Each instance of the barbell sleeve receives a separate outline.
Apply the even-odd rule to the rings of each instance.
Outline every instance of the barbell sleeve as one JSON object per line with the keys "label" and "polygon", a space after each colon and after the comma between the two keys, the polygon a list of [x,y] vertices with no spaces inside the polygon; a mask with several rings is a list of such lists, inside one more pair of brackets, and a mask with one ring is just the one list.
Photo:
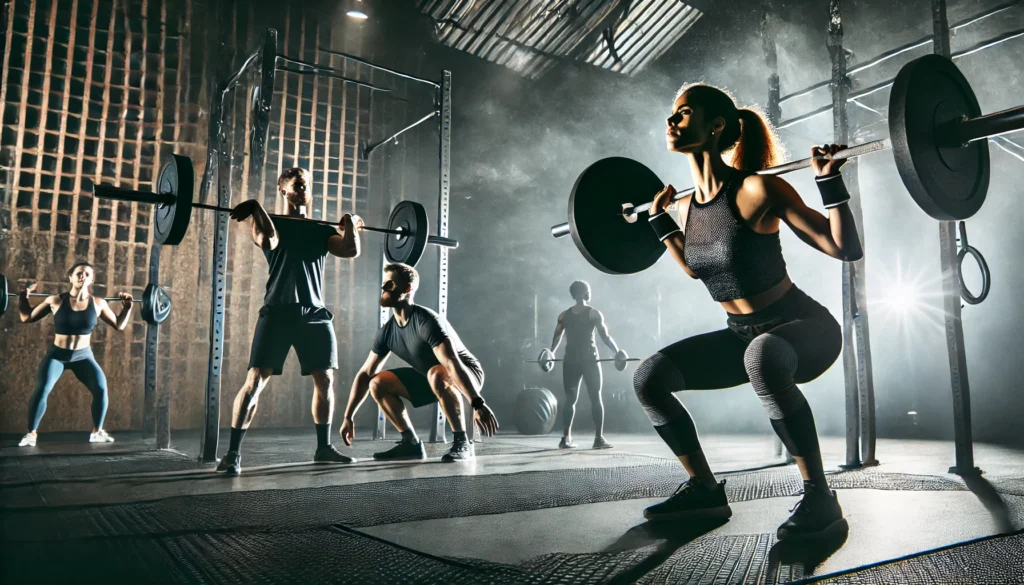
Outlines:
{"label": "barbell sleeve", "polygon": [[138,191],[100,184],[95,184],[93,190],[94,196],[103,199],[109,199],[122,201],[148,203],[156,205],[173,204],[176,198],[173,194],[145,192]]}
{"label": "barbell sleeve", "polygon": [[979,139],[995,136],[1024,128],[1024,105],[973,118],[969,118],[955,125],[950,141],[950,146],[962,146]]}
{"label": "barbell sleeve", "polygon": [[453,249],[458,248],[459,244],[458,240],[451,238],[440,236],[434,235],[428,236],[428,244],[431,244]]}
{"label": "barbell sleeve", "polygon": [[571,231],[569,222],[565,222],[551,227],[552,236],[556,238],[560,238],[570,234]]}

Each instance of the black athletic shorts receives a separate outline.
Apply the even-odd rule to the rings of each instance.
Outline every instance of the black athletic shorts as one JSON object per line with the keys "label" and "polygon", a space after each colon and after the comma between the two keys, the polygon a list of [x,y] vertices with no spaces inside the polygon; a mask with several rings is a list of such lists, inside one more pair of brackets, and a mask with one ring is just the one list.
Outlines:
{"label": "black athletic shorts", "polygon": [[[428,405],[437,402],[437,398],[430,386],[427,377],[412,367],[403,367],[389,370],[398,378],[410,396],[410,401],[415,408]],[[464,363],[471,373],[477,380],[478,388],[483,388],[484,376],[481,364],[465,358]]]}
{"label": "black athletic shorts", "polygon": [[337,342],[332,322],[333,314],[324,307],[312,307],[301,305],[281,305],[261,308],[255,329],[248,368],[265,368],[273,370],[273,375],[281,375],[290,348],[294,347],[299,360],[302,375],[307,376],[312,372],[338,368]]}

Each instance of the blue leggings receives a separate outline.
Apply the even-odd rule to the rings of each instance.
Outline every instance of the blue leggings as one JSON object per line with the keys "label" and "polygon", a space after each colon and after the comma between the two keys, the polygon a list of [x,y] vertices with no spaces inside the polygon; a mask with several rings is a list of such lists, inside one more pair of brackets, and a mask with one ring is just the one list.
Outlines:
{"label": "blue leggings", "polygon": [[94,427],[102,428],[108,404],[107,385],[105,375],[94,357],[90,347],[74,350],[66,349],[53,346],[45,355],[38,369],[35,389],[30,400],[28,415],[29,432],[36,431],[46,410],[48,396],[65,369],[71,370],[93,395],[91,410]]}

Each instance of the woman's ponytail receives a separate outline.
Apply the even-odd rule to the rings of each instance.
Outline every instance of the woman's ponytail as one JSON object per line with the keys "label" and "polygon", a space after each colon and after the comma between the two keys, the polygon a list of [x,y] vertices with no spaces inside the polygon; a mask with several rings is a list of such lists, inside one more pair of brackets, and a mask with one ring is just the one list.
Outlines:
{"label": "woman's ponytail", "polygon": [[754,109],[746,108],[741,108],[737,110],[740,126],[740,136],[733,149],[732,158],[732,166],[745,171],[756,171],[780,164],[785,160],[785,150],[780,141],[775,129],[762,113]]}

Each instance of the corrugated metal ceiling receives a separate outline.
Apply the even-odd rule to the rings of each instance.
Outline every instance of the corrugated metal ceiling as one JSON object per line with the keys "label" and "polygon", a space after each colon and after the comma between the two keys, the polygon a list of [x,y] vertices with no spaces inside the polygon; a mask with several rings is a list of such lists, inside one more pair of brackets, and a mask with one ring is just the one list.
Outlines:
{"label": "corrugated metal ceiling", "polygon": [[579,61],[630,76],[640,72],[680,39],[701,16],[701,12],[679,0],[418,0],[419,9],[433,20],[439,42],[512,69],[528,78],[537,79],[560,61]]}

